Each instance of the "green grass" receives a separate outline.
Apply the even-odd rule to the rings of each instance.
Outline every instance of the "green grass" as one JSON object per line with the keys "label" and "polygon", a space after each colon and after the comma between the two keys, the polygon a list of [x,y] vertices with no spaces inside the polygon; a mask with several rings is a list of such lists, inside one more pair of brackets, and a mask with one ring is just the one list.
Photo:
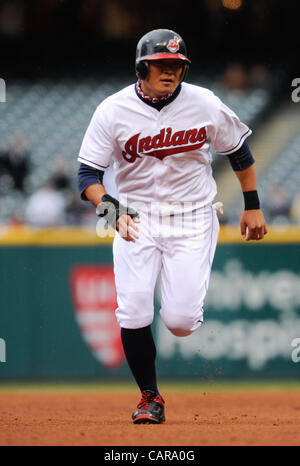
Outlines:
{"label": "green grass", "polygon": [[[132,392],[136,393],[138,390],[134,383],[115,381],[106,381],[100,382],[14,382],[0,382],[0,392],[17,393],[33,393],[66,392],[73,393],[88,392],[101,393],[105,392],[118,393]],[[191,382],[175,382],[171,381],[167,382],[161,382],[159,386],[161,393],[183,391],[187,392],[191,391],[201,393],[206,392],[224,392],[261,391],[283,391],[287,390],[300,391],[300,381],[292,380],[290,381],[245,381],[213,382],[203,382],[199,383]]]}

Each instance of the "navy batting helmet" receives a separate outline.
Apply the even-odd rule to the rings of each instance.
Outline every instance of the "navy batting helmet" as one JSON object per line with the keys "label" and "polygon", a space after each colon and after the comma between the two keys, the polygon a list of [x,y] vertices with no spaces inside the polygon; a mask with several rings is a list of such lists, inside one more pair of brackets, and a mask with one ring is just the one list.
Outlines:
{"label": "navy batting helmet", "polygon": [[183,71],[181,79],[183,80],[186,75],[190,61],[187,57],[186,45],[180,35],[173,31],[168,29],[157,29],[151,31],[142,37],[137,44],[136,53],[136,58],[135,67],[137,76],[141,79],[146,79],[148,72],[148,61],[151,60],[171,59],[182,60],[183,62]]}

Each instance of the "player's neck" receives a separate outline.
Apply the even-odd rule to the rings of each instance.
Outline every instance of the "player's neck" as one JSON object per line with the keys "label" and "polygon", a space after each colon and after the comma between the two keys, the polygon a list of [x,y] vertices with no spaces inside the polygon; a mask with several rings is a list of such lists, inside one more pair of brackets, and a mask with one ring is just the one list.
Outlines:
{"label": "player's neck", "polygon": [[167,92],[163,92],[157,91],[148,85],[146,81],[141,81],[140,86],[141,89],[146,97],[157,99],[165,98],[171,95],[171,93]]}
{"label": "player's neck", "polygon": [[141,82],[142,81],[138,80],[135,85],[135,90],[138,97],[140,99],[146,104],[147,104],[155,108],[159,111],[166,105],[170,104],[179,94],[181,90],[181,84],[179,84],[173,93],[169,93],[166,95],[160,98],[151,97],[146,95],[145,94],[142,90],[140,84],[141,86]]}

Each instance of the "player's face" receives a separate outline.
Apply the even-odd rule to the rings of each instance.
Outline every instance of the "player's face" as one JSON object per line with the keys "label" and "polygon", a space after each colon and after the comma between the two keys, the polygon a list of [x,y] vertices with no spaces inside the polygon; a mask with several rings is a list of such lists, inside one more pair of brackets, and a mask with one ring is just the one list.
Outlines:
{"label": "player's face", "polygon": [[166,59],[164,60],[154,60],[148,61],[149,71],[146,79],[142,83],[142,88],[146,95],[153,97],[160,97],[174,91],[180,82],[182,73],[183,61],[179,60]]}

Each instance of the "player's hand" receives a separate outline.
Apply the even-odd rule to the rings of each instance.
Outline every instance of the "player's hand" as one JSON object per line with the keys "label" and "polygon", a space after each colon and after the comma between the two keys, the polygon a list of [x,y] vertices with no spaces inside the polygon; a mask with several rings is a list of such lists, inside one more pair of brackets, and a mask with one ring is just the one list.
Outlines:
{"label": "player's hand", "polygon": [[130,215],[122,214],[117,221],[117,230],[122,238],[127,241],[130,242],[134,242],[139,238],[138,233],[139,229],[137,225],[135,224],[140,223],[140,219],[136,216],[133,220]]}
{"label": "player's hand", "polygon": [[245,210],[241,217],[240,224],[240,228],[241,234],[243,239],[247,241],[252,240],[259,240],[263,239],[265,234],[267,234],[267,228],[264,216],[261,210]]}

